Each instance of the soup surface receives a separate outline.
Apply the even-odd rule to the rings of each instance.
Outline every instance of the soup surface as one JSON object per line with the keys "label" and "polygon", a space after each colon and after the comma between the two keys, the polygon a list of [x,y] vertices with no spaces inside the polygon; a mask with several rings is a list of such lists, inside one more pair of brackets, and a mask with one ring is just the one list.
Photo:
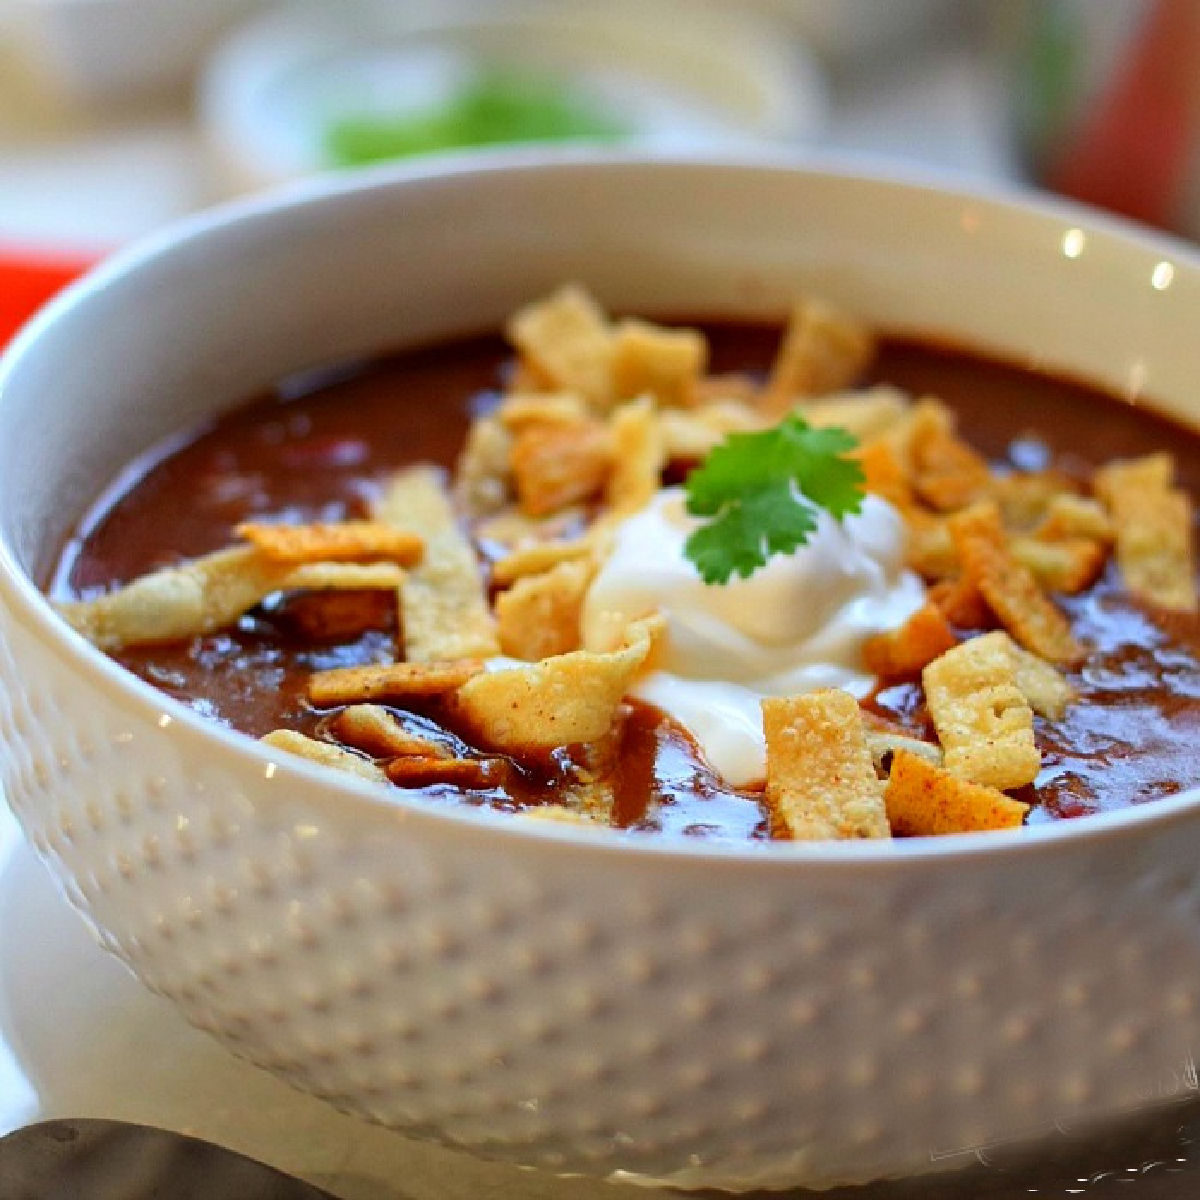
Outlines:
{"label": "soup surface", "polygon": [[[86,600],[141,574],[228,546],[238,523],[261,517],[291,522],[333,522],[365,517],[391,471],[420,460],[452,467],[473,416],[494,409],[513,366],[512,350],[500,339],[483,336],[285,381],[275,392],[197,431],[182,448],[144,458],[126,491],[106,496],[63,550],[50,591],[59,600]],[[1162,613],[1129,595],[1111,559],[1095,583],[1074,595],[1054,596],[1089,655],[1062,670],[1077,696],[1060,720],[1034,720],[1042,767],[1035,781],[1010,793],[1031,805],[1027,823],[1079,816],[1172,794],[1200,781],[1200,643],[1195,616]],[[315,706],[306,698],[306,681],[314,671],[389,660],[401,654],[394,604],[387,591],[348,591],[332,597],[303,593],[271,596],[229,628],[172,644],[125,647],[114,652],[124,667],[206,716],[257,737],[282,727],[323,739],[338,708]],[[956,412],[960,434],[1001,470],[1055,471],[1085,481],[1098,465],[1167,448],[1174,454],[1180,487],[1200,495],[1200,437],[1151,413],[1077,385],[951,348],[883,338],[868,381],[892,383],[915,396],[936,394]],[[743,839],[770,836],[761,787],[729,786],[709,764],[686,729],[649,703],[626,703],[610,759],[611,819],[616,826]],[[545,756],[493,756],[482,785],[434,781],[420,790],[449,802],[486,803],[509,809],[555,802],[581,767],[576,747]],[[736,372],[761,380],[780,338],[776,328],[711,322],[705,326],[712,374]],[[919,678],[883,680],[862,703],[867,711],[924,739],[933,734]],[[474,753],[437,697],[390,706],[407,724],[463,756]],[[500,552],[481,535],[475,540],[485,565]]]}

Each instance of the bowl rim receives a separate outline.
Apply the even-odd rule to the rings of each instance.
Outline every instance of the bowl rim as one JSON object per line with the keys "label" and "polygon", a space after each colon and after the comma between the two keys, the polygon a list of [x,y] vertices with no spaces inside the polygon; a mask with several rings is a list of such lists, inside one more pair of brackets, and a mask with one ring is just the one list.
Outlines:
{"label": "bowl rim", "polygon": [[[755,864],[762,868],[840,869],[840,864],[881,871],[914,861],[929,864],[1054,853],[1059,846],[1094,846],[1128,831],[1158,831],[1194,817],[1200,809],[1200,783],[1179,794],[1088,816],[1007,830],[921,838],[822,842],[730,842],[522,819],[484,807],[450,804],[398,789],[387,790],[264,746],[248,735],[210,721],[123,668],[68,626],[15,558],[6,539],[0,537],[0,601],[100,689],[116,692],[150,721],[263,769],[265,777],[306,787],[309,795],[352,796],[368,802],[362,814],[402,827],[396,817],[502,838],[507,845],[550,845],[636,860]],[[226,226],[312,205],[335,203],[341,195],[398,189],[498,173],[546,174],[638,169],[797,175],[912,193],[928,192],[1014,214],[1066,221],[1185,266],[1200,277],[1200,250],[1185,241],[1113,215],[1012,183],[985,181],[959,171],[921,167],[882,156],[767,150],[708,153],[561,146],[456,152],[414,161],[338,171],[209,208],[178,220],[114,253],[67,287],[27,322],[0,356],[0,404],[10,382],[47,329],[94,294],[170,252]]]}

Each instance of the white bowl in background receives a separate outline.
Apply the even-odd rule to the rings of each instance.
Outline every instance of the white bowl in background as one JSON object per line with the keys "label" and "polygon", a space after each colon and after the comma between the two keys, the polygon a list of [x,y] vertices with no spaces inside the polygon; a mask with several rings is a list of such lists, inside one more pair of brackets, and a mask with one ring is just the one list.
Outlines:
{"label": "white bowl in background", "polygon": [[662,150],[810,139],[824,128],[827,104],[822,74],[797,33],[769,17],[712,0],[610,0],[601,6],[578,0],[425,0],[399,5],[382,0],[358,0],[338,7],[285,9],[255,19],[230,35],[211,59],[202,78],[198,107],[219,186],[230,195],[293,179],[330,167],[322,141],[326,123],[345,117],[396,118],[436,108],[481,67],[564,82],[629,131],[621,139]]}
{"label": "white bowl in background", "polygon": [[734,846],[553,827],[386,794],[282,755],[211,724],[126,673],[65,627],[35,587],[79,513],[121,466],[152,444],[301,368],[496,325],[515,305],[573,278],[620,310],[777,316],[796,292],[821,293],[883,325],[924,331],[1080,375],[1200,426],[1193,333],[1200,302],[1200,261],[1194,251],[1065,205],[768,162],[669,161],[562,153],[463,158],[336,179],[196,218],[112,259],[29,325],[0,365],[0,779],[27,834],[108,949],[232,1050],[351,1113],[490,1156],[556,1170],[722,1188],[835,1184],[927,1169],[994,1139],[1027,1136],[1054,1121],[1117,1115],[1167,1097],[1170,1081],[1189,1079],[1200,1004],[1200,796],[1195,792],[1084,820],[996,834],[877,843]]}

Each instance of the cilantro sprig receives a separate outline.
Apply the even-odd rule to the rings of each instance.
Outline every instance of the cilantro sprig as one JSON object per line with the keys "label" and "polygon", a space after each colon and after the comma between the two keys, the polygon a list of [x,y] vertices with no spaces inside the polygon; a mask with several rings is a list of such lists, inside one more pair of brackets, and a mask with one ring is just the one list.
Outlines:
{"label": "cilantro sprig", "polygon": [[838,520],[860,511],[864,494],[864,475],[858,462],[846,455],[858,446],[855,437],[840,428],[811,428],[799,415],[792,415],[774,427],[760,432],[731,434],[685,479],[686,509],[693,516],[713,518],[690,534],[684,552],[707,584],[726,584],[733,576],[748,577],[774,555],[788,553],[805,544],[817,525],[818,509],[823,508]]}

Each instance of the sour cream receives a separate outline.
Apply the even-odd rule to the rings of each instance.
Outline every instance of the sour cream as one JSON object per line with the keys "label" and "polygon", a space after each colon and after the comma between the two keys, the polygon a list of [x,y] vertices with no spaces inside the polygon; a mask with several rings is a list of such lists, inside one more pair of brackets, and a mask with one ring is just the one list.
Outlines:
{"label": "sour cream", "polygon": [[765,774],[765,747],[759,702],[761,698],[834,687],[864,696],[875,681],[862,665],[862,644],[870,635],[899,626],[925,600],[921,579],[904,568],[905,525],[897,511],[880,497],[866,496],[861,513],[839,522],[823,511],[808,542],[790,555],[776,556],[747,579],[735,578],[725,585],[706,585],[684,553],[684,543],[700,522],[686,513],[683,489],[670,487],[617,528],[612,551],[589,590],[583,612],[583,642],[589,650],[613,650],[630,622],[657,610],[667,619],[666,636],[654,670],[638,683],[633,694],[665,710],[693,734],[711,765],[734,787],[761,782]]}

